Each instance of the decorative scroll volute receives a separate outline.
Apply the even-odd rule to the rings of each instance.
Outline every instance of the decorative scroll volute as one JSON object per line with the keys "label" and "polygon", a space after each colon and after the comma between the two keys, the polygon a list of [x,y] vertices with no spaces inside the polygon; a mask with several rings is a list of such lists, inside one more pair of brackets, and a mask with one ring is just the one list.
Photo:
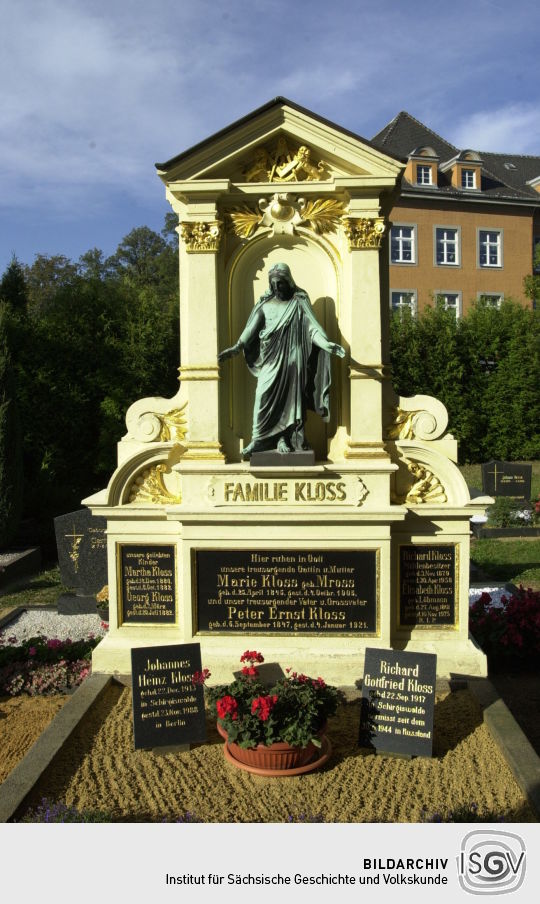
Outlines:
{"label": "decorative scroll volute", "polygon": [[154,442],[165,442],[172,441],[179,442],[185,438],[187,431],[187,420],[186,413],[187,401],[181,407],[172,409],[165,413],[154,411],[145,411],[135,418],[129,419],[128,428],[136,441],[147,443]]}
{"label": "decorative scroll volute", "polygon": [[224,226],[220,220],[206,222],[182,222],[180,225],[180,232],[181,238],[185,245],[188,253],[200,253],[217,252],[219,249]]}
{"label": "decorative scroll volute", "polygon": [[385,440],[418,440],[429,442],[440,438],[448,426],[448,414],[444,405],[437,399],[424,395],[418,395],[413,397],[400,397],[397,407],[393,409],[391,422],[385,427]]}
{"label": "decorative scroll volute", "polygon": [[343,222],[344,230],[348,240],[349,250],[361,249],[366,250],[372,249],[379,250],[382,239],[386,230],[386,226],[383,218],[351,217],[344,217]]}

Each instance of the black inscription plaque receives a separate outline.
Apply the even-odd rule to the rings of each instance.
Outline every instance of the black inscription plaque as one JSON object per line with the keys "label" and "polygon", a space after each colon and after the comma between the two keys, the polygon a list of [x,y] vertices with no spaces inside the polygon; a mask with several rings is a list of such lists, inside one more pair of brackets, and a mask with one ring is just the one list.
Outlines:
{"label": "black inscription plaque", "polygon": [[454,545],[434,544],[430,545],[401,545],[399,552],[399,627],[423,626],[428,627],[454,626],[456,622],[456,586],[457,580],[456,549]]}
{"label": "black inscription plaque", "polygon": [[119,551],[120,563],[119,587],[120,593],[120,623],[174,623],[176,619],[176,584],[175,547],[168,545],[126,545],[121,546]]}
{"label": "black inscription plaque", "polygon": [[132,700],[135,749],[193,743],[206,741],[204,690],[201,685],[193,685],[191,680],[194,673],[201,670],[201,658],[200,643],[135,648],[131,650],[132,676]]}
{"label": "black inscription plaque", "polygon": [[496,496],[509,496],[529,500],[531,496],[532,464],[518,464],[510,462],[492,460],[481,465],[482,475],[483,492]]}
{"label": "black inscription plaque", "polygon": [[195,623],[199,632],[266,634],[271,633],[351,633],[370,636],[378,634],[378,550],[245,550],[206,550],[194,550],[196,576]]}
{"label": "black inscription plaque", "polygon": [[366,651],[362,692],[362,704],[359,743],[364,747],[370,747],[380,752],[394,753],[404,756],[432,756],[432,749],[437,655],[369,648]]}

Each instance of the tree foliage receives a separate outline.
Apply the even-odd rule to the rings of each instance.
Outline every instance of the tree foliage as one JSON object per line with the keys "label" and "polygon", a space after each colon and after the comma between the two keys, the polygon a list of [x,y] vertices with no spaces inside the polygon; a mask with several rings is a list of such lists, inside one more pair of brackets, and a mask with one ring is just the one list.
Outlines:
{"label": "tree foliage", "polygon": [[[178,254],[174,247],[162,236],[144,227],[130,231],[111,258],[106,259],[100,249],[90,249],[76,263],[61,255],[37,255],[33,264],[24,268],[13,261],[0,283],[0,292],[11,295],[11,347],[17,346],[17,354],[9,365],[12,393],[16,398],[24,427],[23,453],[13,456],[13,446],[3,446],[2,463],[9,458],[25,463],[25,513],[45,523],[54,515],[80,505],[80,500],[105,485],[116,464],[116,444],[125,432],[125,414],[131,403],[146,395],[173,395],[177,387],[178,347]],[[1,384],[7,392],[8,380]]]}
{"label": "tree foliage", "polygon": [[23,475],[22,462],[21,433],[10,344],[13,333],[12,310],[7,300],[0,300],[0,548],[12,541],[16,534],[22,510]]}
{"label": "tree foliage", "polygon": [[418,318],[393,316],[391,324],[391,354],[395,387],[400,395],[428,394],[436,397],[445,404],[449,413],[449,428],[458,440],[461,460],[473,462],[486,461],[493,457],[511,460],[540,458],[540,324],[539,313],[508,300],[498,310],[479,301],[466,318],[457,320],[452,312],[430,307]]}

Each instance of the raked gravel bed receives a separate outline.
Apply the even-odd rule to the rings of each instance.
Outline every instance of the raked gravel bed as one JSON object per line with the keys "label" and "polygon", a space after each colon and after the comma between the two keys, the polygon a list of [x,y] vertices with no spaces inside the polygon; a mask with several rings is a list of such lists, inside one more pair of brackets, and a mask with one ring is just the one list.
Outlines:
{"label": "raked gravel bed", "polygon": [[0,645],[17,645],[39,635],[60,640],[70,639],[74,641],[86,639],[91,636],[98,637],[104,636],[107,629],[103,627],[102,618],[97,614],[71,615],[60,615],[54,611],[43,609],[27,609],[0,629]]}

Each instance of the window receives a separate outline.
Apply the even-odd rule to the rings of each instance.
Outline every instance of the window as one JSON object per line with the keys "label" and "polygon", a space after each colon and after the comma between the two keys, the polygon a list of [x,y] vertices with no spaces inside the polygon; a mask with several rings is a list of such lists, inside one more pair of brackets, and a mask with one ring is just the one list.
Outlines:
{"label": "window", "polygon": [[474,169],[469,169],[461,168],[461,187],[465,189],[476,189],[476,173]]}
{"label": "window", "polygon": [[478,230],[478,259],[480,267],[502,267],[502,230]]}
{"label": "window", "polygon": [[435,227],[435,261],[438,266],[448,265],[455,266],[459,265],[459,232],[458,228],[450,227]]}
{"label": "window", "polygon": [[483,302],[486,306],[496,308],[500,308],[504,298],[504,294],[479,293],[478,296],[479,301]]}
{"label": "window", "polygon": [[432,171],[431,166],[427,165],[422,165],[418,164],[416,168],[417,178],[417,184],[422,185],[432,185]]}
{"label": "window", "polygon": [[394,225],[391,229],[391,263],[407,264],[416,263],[416,227],[413,225]]}
{"label": "window", "polygon": [[461,293],[457,292],[451,292],[441,291],[435,293],[435,297],[437,305],[442,307],[448,311],[453,311],[457,320],[461,315]]}
{"label": "window", "polygon": [[416,313],[416,292],[413,290],[391,290],[391,309],[392,313],[399,314],[399,316],[403,316],[404,311],[409,311],[412,316]]}

